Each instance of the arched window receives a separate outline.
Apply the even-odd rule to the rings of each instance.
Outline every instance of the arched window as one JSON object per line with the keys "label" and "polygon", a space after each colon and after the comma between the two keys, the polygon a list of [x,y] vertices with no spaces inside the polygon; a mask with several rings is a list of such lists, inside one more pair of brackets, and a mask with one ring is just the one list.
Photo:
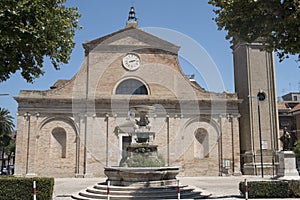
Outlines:
{"label": "arched window", "polygon": [[202,148],[202,150],[199,156],[202,157],[209,157],[209,139],[207,130],[202,128],[200,128],[196,130],[195,135],[196,140],[201,144]]}
{"label": "arched window", "polygon": [[123,81],[118,85],[115,93],[117,94],[134,95],[148,95],[148,91],[145,85],[141,82],[135,79],[128,79]]}
{"label": "arched window", "polygon": [[54,130],[53,128],[52,135],[54,139],[53,146],[55,149],[56,147],[56,153],[57,151],[61,158],[66,158],[66,131],[62,128],[55,128]]}

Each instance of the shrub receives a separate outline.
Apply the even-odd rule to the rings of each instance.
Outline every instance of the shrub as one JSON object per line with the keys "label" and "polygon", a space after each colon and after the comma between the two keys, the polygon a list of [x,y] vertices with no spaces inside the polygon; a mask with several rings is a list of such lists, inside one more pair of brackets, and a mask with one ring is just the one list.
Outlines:
{"label": "shrub", "polygon": [[294,153],[295,153],[296,158],[300,158],[300,140],[297,140],[295,143]]}
{"label": "shrub", "polygon": [[[280,181],[258,181],[248,182],[248,194],[249,198],[283,198],[294,197],[299,198],[300,196],[300,180],[284,180]],[[239,185],[240,192],[244,195],[245,195],[245,186],[244,182],[240,182]]]}
{"label": "shrub", "polygon": [[[287,181],[255,181],[251,182],[248,182],[248,197],[251,198],[286,198],[290,197],[289,184]],[[245,184],[244,182],[240,182],[239,187],[240,190],[243,195],[245,195]]]}
{"label": "shrub", "polygon": [[165,165],[165,163],[161,159],[153,157],[147,156],[143,156],[139,154],[138,154],[129,158],[126,162],[129,168],[130,167],[161,167]]}
{"label": "shrub", "polygon": [[289,180],[289,185],[290,193],[291,197],[295,197],[299,198],[300,196],[300,181],[298,180],[291,180],[290,182]]}
{"label": "shrub", "polygon": [[52,178],[30,178],[8,177],[0,177],[0,200],[16,200],[33,199],[33,181],[37,181],[36,182],[37,193],[36,191],[37,200],[51,200],[52,198],[53,189],[54,183],[54,179]]}

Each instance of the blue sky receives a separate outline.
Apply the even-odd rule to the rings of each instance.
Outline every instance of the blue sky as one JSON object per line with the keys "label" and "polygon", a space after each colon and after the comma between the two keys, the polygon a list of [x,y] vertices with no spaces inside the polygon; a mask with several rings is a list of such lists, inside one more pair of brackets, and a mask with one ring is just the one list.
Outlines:
{"label": "blue sky", "polygon": [[[0,107],[8,108],[14,118],[16,117],[17,105],[13,97],[18,95],[20,90],[43,90],[48,89],[59,79],[71,79],[80,67],[83,60],[84,54],[82,43],[88,40],[92,40],[106,35],[124,28],[127,20],[129,10],[132,5],[135,7],[139,25],[141,28],[156,27],[176,31],[187,36],[197,42],[209,55],[215,64],[220,73],[224,83],[224,89],[234,93],[233,60],[229,42],[225,38],[226,32],[222,31],[218,31],[215,22],[211,19],[215,16],[211,5],[207,4],[207,0],[150,0],[112,0],[108,1],[98,0],[68,0],[67,5],[78,7],[79,11],[82,15],[79,22],[83,28],[77,32],[75,37],[76,45],[71,57],[69,64],[63,65],[59,71],[54,70],[49,62],[45,62],[45,75],[36,80],[33,84],[26,83],[21,77],[19,73],[12,76],[10,80],[0,83],[0,94],[6,93],[10,96],[0,96]],[[300,71],[294,57],[280,64],[275,56],[276,67],[277,85],[278,96],[290,92],[300,92]],[[187,74],[192,74],[194,69],[185,61],[181,59],[181,64]],[[206,86],[202,79],[196,73],[196,79],[204,88]]]}

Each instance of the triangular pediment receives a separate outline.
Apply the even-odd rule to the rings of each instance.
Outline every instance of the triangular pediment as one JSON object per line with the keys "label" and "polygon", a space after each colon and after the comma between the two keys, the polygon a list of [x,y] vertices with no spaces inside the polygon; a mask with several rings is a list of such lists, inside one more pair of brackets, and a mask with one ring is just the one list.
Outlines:
{"label": "triangular pediment", "polygon": [[126,28],[108,35],[88,42],[83,44],[87,54],[92,50],[103,51],[108,52],[106,51],[116,52],[128,51],[128,48],[132,47],[133,48],[139,47],[144,48],[148,48],[159,49],[167,51],[174,53],[178,53],[180,47],[174,44],[167,41],[161,39],[153,35],[141,30],[137,28]]}
{"label": "triangular pediment", "polygon": [[128,45],[143,46],[150,46],[150,45],[140,40],[130,37],[124,37],[126,38],[122,38],[118,40],[111,42],[113,43],[107,44],[110,45]]}

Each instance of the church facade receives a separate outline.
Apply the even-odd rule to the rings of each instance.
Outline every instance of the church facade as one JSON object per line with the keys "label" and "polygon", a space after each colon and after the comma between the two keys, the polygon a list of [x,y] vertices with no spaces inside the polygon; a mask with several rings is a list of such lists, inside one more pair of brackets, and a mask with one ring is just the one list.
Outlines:
{"label": "church facade", "polygon": [[130,116],[130,107],[140,105],[152,106],[156,109],[149,114],[148,118],[151,124],[148,128],[155,133],[154,143],[158,145],[158,154],[165,162],[165,166],[180,166],[180,175],[189,176],[236,174],[241,174],[240,152],[239,105],[241,103],[236,94],[210,92],[205,90],[193,80],[184,74],[178,61],[178,52],[180,47],[143,31],[138,28],[137,24],[134,20],[127,22],[126,28],[83,44],[85,55],[81,67],[75,76],[70,80],[58,80],[49,90],[39,91],[20,91],[19,97],[14,97],[18,103],[18,130],[16,151],[15,176],[87,177],[104,176],[104,166],[118,166],[126,153],[126,149],[131,140],[131,134],[134,129],[130,120],[140,116]]}

